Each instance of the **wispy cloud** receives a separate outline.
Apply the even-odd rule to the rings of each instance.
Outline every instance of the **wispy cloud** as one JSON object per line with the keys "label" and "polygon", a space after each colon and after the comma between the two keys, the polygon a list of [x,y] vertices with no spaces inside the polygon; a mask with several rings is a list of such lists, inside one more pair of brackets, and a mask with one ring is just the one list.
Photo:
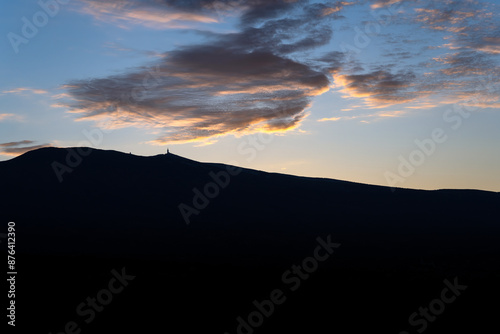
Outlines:
{"label": "wispy cloud", "polygon": [[49,92],[48,91],[41,89],[35,89],[27,87],[20,87],[9,90],[3,91],[2,90],[2,94],[22,94],[26,93],[37,94],[46,94]]}
{"label": "wispy cloud", "polygon": [[219,11],[227,11],[234,7],[244,5],[239,1],[189,1],[167,0],[162,1],[148,0],[106,0],[102,1],[92,0],[80,0],[83,4],[80,10],[83,13],[91,15],[97,20],[118,25],[124,28],[129,28],[130,24],[142,25],[151,28],[158,29],[181,28],[188,28],[194,23],[214,23],[218,22],[218,15]]}
{"label": "wispy cloud", "polygon": [[29,140],[21,140],[23,141],[14,142],[0,143],[0,155],[17,156],[23,154],[29,151],[45,147],[49,147],[53,146],[50,144],[30,145],[36,142]]}
{"label": "wispy cloud", "polygon": [[[398,4],[400,12],[391,22],[382,36],[391,51],[384,53],[383,61],[378,60],[378,64],[363,63],[357,68],[346,67],[334,76],[337,87],[346,98],[364,101],[364,108],[385,108],[401,104],[405,108],[419,109],[435,107],[440,104],[456,103],[473,104],[479,107],[491,107],[500,104],[500,59],[498,58],[500,41],[498,37],[500,33],[499,6],[491,2],[473,1],[441,1],[407,0],[403,1],[381,0],[372,2],[372,10]],[[427,34],[428,38],[420,40],[417,33],[411,39],[396,32],[400,29],[406,29],[409,25]],[[444,41],[442,45],[431,44],[440,38]]]}
{"label": "wispy cloud", "polygon": [[33,141],[28,140],[24,140],[22,141],[14,142],[0,143],[0,147],[6,148],[10,147],[14,147],[18,146],[31,144],[35,142]]}
{"label": "wispy cloud", "polygon": [[374,9],[378,9],[394,5],[407,0],[372,0],[373,4],[372,2],[371,8]]}
{"label": "wispy cloud", "polygon": [[10,113],[2,113],[4,114],[0,114],[0,122],[8,120],[18,121],[22,121],[23,119],[23,117],[22,116]]}
{"label": "wispy cloud", "polygon": [[353,120],[357,119],[364,123],[369,123],[387,118],[401,117],[408,112],[397,110],[399,111],[382,111],[374,113],[366,114],[360,114],[347,116],[343,116],[326,118],[319,119],[318,122],[333,122],[349,120]]}
{"label": "wispy cloud", "polygon": [[411,102],[418,98],[422,97],[422,92],[417,90],[414,83],[416,76],[414,72],[410,71],[400,71],[396,73],[392,73],[386,70],[380,70],[362,74],[338,74],[334,76],[335,82],[337,86],[346,97],[355,98],[361,98],[365,100],[365,106],[371,108],[378,108],[393,105]]}

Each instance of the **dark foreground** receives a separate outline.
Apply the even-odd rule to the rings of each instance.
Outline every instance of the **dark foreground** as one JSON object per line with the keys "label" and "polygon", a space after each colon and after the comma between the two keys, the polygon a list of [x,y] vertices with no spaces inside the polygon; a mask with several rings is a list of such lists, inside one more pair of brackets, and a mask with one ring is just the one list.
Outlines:
{"label": "dark foreground", "polygon": [[[239,171],[216,164],[203,164],[173,155],[146,158],[110,151],[93,150],[79,162],[75,157],[71,173],[63,173],[61,183],[52,167],[54,161],[68,166],[66,149],[41,149],[0,164],[1,233],[6,233],[9,220],[16,222],[16,327],[7,326],[10,332],[29,333],[227,333],[405,333],[481,333],[496,330],[500,296],[499,241],[500,194],[480,191],[419,191],[371,186],[333,180],[304,178],[246,170]],[[206,185],[216,181],[212,175],[218,175],[218,193],[205,203],[200,197],[196,208],[194,187],[203,193]],[[189,216],[189,226],[179,210],[181,202],[198,212]],[[6,239],[2,239],[1,249],[6,250]],[[6,310],[8,301],[5,295],[3,302]]]}

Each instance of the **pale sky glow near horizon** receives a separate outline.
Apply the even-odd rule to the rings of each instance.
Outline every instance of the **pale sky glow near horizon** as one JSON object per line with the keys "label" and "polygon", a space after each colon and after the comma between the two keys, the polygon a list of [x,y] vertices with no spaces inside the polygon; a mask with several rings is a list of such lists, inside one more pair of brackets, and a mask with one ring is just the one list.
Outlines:
{"label": "pale sky glow near horizon", "polygon": [[0,161],[8,160],[32,149],[47,146],[65,147],[80,146],[88,140],[85,133],[102,134],[102,139],[90,146],[146,156],[171,152],[196,161],[227,163],[265,171],[416,189],[476,189],[500,192],[500,1],[473,1],[372,0],[356,1],[257,0],[129,0],[111,1],[83,0],[47,1],[22,0],[0,4],[0,36]]}

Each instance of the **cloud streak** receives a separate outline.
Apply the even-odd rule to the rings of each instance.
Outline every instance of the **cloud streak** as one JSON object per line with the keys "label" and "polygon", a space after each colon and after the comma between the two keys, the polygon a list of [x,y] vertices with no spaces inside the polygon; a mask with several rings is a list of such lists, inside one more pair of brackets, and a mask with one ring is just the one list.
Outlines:
{"label": "cloud streak", "polygon": [[51,144],[31,145],[35,141],[27,140],[21,140],[23,141],[14,142],[0,143],[0,154],[3,155],[14,156],[18,156],[32,150],[34,150],[45,147],[51,147]]}
{"label": "cloud streak", "polygon": [[7,120],[22,121],[23,119],[23,117],[22,116],[9,113],[2,113],[4,114],[0,114],[0,122]]}
{"label": "cloud streak", "polygon": [[190,8],[178,5],[183,1],[160,1],[148,0],[144,1],[132,0],[107,1],[87,0],[80,0],[83,5],[80,10],[83,13],[91,15],[97,20],[118,25],[123,28],[127,28],[131,24],[142,25],[151,28],[159,29],[172,28],[184,28],[189,27],[189,23],[216,23],[218,18],[214,15],[215,11],[211,9],[209,5],[201,6],[197,8]]}
{"label": "cloud streak", "polygon": [[27,87],[20,87],[9,90],[3,91],[2,90],[2,94],[22,94],[26,93],[37,94],[46,94],[49,92],[48,91],[41,89],[35,89]]}

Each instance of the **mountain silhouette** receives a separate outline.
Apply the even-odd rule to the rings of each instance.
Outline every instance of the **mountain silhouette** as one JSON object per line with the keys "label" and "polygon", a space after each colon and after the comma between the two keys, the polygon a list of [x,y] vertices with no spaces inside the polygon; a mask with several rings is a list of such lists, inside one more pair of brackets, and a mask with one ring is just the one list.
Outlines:
{"label": "mountain silhouette", "polygon": [[[410,315],[439,296],[445,279],[452,281],[456,278],[468,287],[435,321],[427,320],[425,331],[429,333],[445,333],[468,329],[478,332],[492,324],[497,311],[487,301],[499,295],[500,193],[475,190],[444,190],[428,191],[385,187],[321,178],[302,177],[247,169],[216,163],[202,163],[170,153],[147,157],[89,148],[51,148],[35,150],[0,164],[1,222],[16,221],[16,260],[21,274],[18,279],[19,326],[46,332],[60,333],[68,321],[75,320],[84,333],[144,332],[160,329],[165,332],[262,333],[339,331],[345,334],[376,330],[383,332],[416,332],[423,324],[413,327],[407,322]],[[268,299],[272,289],[283,288],[282,273],[313,254],[319,238],[339,244],[332,256],[300,282],[300,288],[288,294],[284,305],[274,305],[273,314],[256,327],[241,326],[238,317],[244,318],[256,308],[252,302]],[[119,271],[123,266],[137,278],[88,324],[74,312],[77,305],[106,286],[112,269]]]}

